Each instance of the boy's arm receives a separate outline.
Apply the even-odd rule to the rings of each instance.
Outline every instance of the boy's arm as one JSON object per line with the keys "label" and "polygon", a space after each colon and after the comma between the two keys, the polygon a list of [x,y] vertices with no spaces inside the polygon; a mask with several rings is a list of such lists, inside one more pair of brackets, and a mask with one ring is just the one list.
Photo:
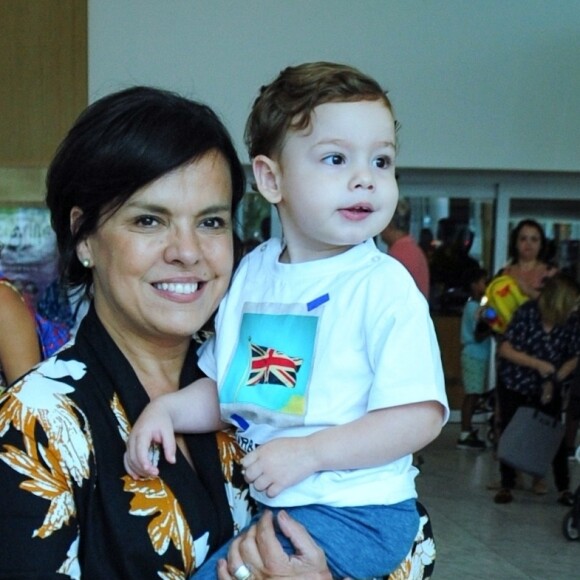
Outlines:
{"label": "boy's arm", "polygon": [[134,478],[157,476],[159,471],[150,456],[151,445],[161,445],[164,450],[164,456],[169,463],[175,463],[176,444],[175,433],[198,433],[214,431],[225,427],[220,418],[219,404],[215,382],[208,378],[203,378],[178,391],[162,395],[152,400],[145,408],[133,426],[129,434],[124,461],[127,472]]}
{"label": "boy's arm", "polygon": [[247,481],[253,484],[258,491],[265,491],[269,497],[274,497],[288,487],[319,471],[354,469],[372,467],[389,463],[419,450],[435,439],[442,429],[444,410],[440,403],[432,400],[372,411],[360,418],[346,424],[323,429],[306,437],[276,439],[266,443],[244,457],[242,461]]}

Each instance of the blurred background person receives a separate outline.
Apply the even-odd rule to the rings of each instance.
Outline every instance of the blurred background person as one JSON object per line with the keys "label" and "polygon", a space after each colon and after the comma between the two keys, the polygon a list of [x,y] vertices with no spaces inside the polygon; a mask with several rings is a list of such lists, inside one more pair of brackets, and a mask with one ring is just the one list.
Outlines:
{"label": "blurred background person", "polygon": [[430,278],[428,262],[425,254],[410,234],[411,211],[409,202],[403,198],[399,198],[392,220],[381,233],[381,238],[388,247],[387,253],[403,264],[410,273],[422,294],[429,300],[430,284]]}
{"label": "blurred background person", "polygon": [[419,235],[419,240],[418,245],[423,251],[427,259],[428,264],[429,263],[435,248],[433,231],[427,227],[425,227],[421,229]]}
{"label": "blurred background person", "polygon": [[63,324],[68,330],[71,336],[75,335],[81,320],[88,310],[90,302],[86,295],[69,288],[63,284],[60,278],[56,278],[45,290],[39,298],[37,305],[37,312],[43,317],[56,323]]}
{"label": "blurred background person", "polygon": [[481,266],[476,259],[469,255],[473,244],[474,235],[467,225],[459,224],[452,218],[441,218],[438,223],[437,237],[440,242],[439,246],[434,250],[429,263],[432,287],[431,296],[431,305],[434,310],[445,312],[461,312],[465,303],[469,296],[464,289],[464,279],[467,272],[478,270]]}
{"label": "blurred background person", "polygon": [[481,268],[476,270],[467,270],[465,284],[470,293],[470,297],[464,307],[461,320],[460,335],[462,347],[461,361],[462,379],[465,394],[463,400],[461,410],[461,431],[457,444],[457,448],[464,449],[477,449],[481,450],[486,448],[485,442],[479,439],[477,431],[473,428],[472,419],[480,400],[486,389],[487,372],[491,350],[491,329],[481,318],[482,306],[480,305],[487,283],[487,271]]}
{"label": "blurred background person", "polygon": [[524,219],[519,222],[511,232],[508,251],[509,261],[500,272],[500,274],[508,275],[515,279],[522,292],[531,298],[538,298],[545,279],[557,273],[558,268],[549,262],[548,252],[549,246],[547,238],[541,225],[533,219]]}
{"label": "blurred background person", "polygon": [[0,279],[0,347],[0,392],[4,390],[7,386],[23,375],[35,365],[41,361],[42,355],[34,317],[22,294],[7,279]]}
{"label": "blurred background person", "polygon": [[[557,274],[547,280],[538,298],[527,301],[516,310],[498,347],[498,374],[497,393],[500,409],[500,427],[503,432],[520,406],[530,406],[539,408],[544,412],[554,417],[561,418],[563,400],[565,396],[565,383],[575,370],[580,349],[580,336],[576,310],[579,293],[578,283],[564,274]],[[553,472],[558,495],[557,501],[565,505],[572,505],[566,443],[564,438],[553,460]],[[507,464],[500,461],[501,487],[493,499],[497,503],[508,503],[513,501],[512,491],[515,485],[516,471]],[[547,492],[543,480],[536,480],[532,489],[537,495]]]}

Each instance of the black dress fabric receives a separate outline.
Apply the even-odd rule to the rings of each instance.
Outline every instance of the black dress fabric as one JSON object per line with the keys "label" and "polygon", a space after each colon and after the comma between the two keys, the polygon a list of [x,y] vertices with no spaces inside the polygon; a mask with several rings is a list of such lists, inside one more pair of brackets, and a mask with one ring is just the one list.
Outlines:
{"label": "black dress fabric", "polygon": [[[175,579],[188,578],[205,559],[249,520],[249,501],[238,461],[241,455],[231,436],[225,433],[186,436],[186,441],[195,469],[181,456],[173,466],[160,459],[160,478],[135,481],[126,474],[123,464],[126,438],[130,428],[149,400],[132,367],[113,341],[91,307],[71,346],[45,361],[0,397],[0,479],[3,491],[0,495],[0,536],[6,548],[0,562],[0,578],[70,578],[122,580],[156,578]],[[182,372],[181,385],[189,384],[197,375],[196,343],[192,341]]]}

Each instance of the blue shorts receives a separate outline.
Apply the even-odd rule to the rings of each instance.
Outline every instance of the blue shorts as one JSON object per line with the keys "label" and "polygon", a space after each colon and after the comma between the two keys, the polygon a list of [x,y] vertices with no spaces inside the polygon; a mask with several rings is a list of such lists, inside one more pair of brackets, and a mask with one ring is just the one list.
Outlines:
{"label": "blue shorts", "polygon": [[[396,569],[408,554],[413,545],[420,523],[415,500],[411,499],[397,504],[385,506],[379,505],[339,508],[320,505],[298,506],[284,509],[305,527],[318,545],[324,550],[329,568],[334,578],[346,578],[365,579],[387,575]],[[194,575],[193,580],[215,579],[217,559],[226,557],[229,544],[225,544]],[[280,531],[277,536],[286,553],[294,554],[294,549],[286,537]],[[280,510],[269,508],[274,513]]]}
{"label": "blue shorts", "polygon": [[462,377],[463,385],[465,394],[483,394],[486,390],[486,383],[489,361],[486,359],[478,359],[462,353],[461,357]]}

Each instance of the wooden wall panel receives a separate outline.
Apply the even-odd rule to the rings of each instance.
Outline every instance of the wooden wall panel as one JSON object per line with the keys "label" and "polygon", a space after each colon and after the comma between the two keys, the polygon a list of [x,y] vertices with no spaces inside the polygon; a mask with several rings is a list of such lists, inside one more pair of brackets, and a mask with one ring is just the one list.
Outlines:
{"label": "wooden wall panel", "polygon": [[[17,187],[19,171],[14,172],[12,168],[23,168],[23,187],[30,182],[30,170],[46,167],[59,143],[74,120],[87,103],[87,0],[0,0],[0,200]],[[9,168],[10,186],[6,186],[3,169]]]}

